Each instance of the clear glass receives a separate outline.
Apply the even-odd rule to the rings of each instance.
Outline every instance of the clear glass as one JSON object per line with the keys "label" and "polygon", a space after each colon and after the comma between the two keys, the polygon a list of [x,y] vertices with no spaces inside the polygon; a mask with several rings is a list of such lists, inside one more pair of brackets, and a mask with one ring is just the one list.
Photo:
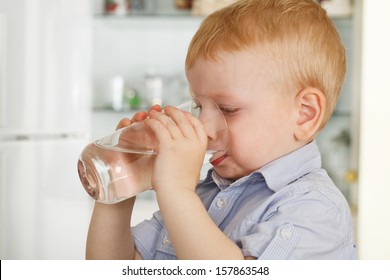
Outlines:
{"label": "clear glass", "polygon": [[[147,190],[151,189],[151,179],[155,156],[157,155],[156,149],[157,145],[157,141],[152,131],[146,129],[143,122],[137,122],[118,130],[86,146],[79,157],[78,166],[78,171],[81,182],[88,194],[97,201],[108,204],[117,203]],[[205,97],[190,101],[176,107],[190,113],[202,122],[209,138],[208,147],[205,158],[211,157],[216,158],[220,154],[226,153],[229,143],[227,125],[223,115],[216,104],[209,98]]]}

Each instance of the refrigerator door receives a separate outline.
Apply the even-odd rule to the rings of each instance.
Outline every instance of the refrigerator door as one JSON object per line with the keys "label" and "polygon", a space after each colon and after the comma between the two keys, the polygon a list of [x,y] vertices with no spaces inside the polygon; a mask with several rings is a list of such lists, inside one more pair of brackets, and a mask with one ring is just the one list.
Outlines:
{"label": "refrigerator door", "polygon": [[0,224],[0,259],[84,259],[85,253],[85,243],[92,206],[92,199],[86,194],[79,181],[76,168],[78,155],[88,141],[78,140],[52,139],[54,140],[30,141],[18,141],[0,142],[0,197],[1,201]]}
{"label": "refrigerator door", "polygon": [[91,76],[90,57],[91,51],[91,5],[90,0],[69,0],[63,1],[41,0],[0,0],[0,136],[11,135],[79,134],[83,133],[89,125],[90,108]]}

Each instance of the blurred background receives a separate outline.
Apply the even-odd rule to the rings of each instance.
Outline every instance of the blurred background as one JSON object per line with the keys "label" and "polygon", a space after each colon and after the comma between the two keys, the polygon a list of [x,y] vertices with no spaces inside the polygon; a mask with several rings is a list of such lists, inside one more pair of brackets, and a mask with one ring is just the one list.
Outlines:
{"label": "blurred background", "polygon": [[[204,17],[235,0],[0,0],[0,247],[0,259],[83,259],[87,231],[93,203],[80,184],[76,168],[78,156],[86,144],[114,130],[119,120],[154,103],[178,105],[189,96],[184,70],[184,61],[188,44]],[[347,50],[348,70],[340,101],[327,127],[322,131],[317,140],[321,149],[325,168],[348,200],[354,217],[359,259],[390,259],[390,227],[386,221],[390,215],[390,184],[386,175],[389,171],[390,115],[390,88],[388,78],[390,38],[382,32],[390,23],[390,2],[361,0],[330,0],[320,1],[333,20],[340,33]],[[150,217],[157,207],[153,192],[145,192],[137,200],[133,224]]]}

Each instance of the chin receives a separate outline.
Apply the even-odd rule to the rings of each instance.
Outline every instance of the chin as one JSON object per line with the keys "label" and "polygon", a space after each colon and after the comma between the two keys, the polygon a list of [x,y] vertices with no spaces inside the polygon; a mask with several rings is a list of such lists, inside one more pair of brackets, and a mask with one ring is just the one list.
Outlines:
{"label": "chin", "polygon": [[242,171],[240,172],[234,168],[230,168],[226,166],[222,167],[223,166],[217,166],[213,168],[218,174],[220,176],[226,179],[235,181],[245,176],[251,174],[249,173],[247,174],[242,172]]}

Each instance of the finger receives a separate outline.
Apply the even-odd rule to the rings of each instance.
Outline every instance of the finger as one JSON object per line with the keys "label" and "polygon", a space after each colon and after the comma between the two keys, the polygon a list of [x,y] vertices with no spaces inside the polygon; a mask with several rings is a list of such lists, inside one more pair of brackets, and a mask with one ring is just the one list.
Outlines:
{"label": "finger", "polygon": [[192,138],[197,135],[192,124],[187,117],[184,112],[176,108],[170,106],[166,106],[165,109],[166,114],[174,121],[179,128],[182,134],[187,138]]}
{"label": "finger", "polygon": [[132,118],[132,122],[137,122],[145,120],[148,116],[150,111],[154,111],[161,112],[162,110],[161,106],[156,104],[150,107],[146,113],[145,111],[137,112]]}
{"label": "finger", "polygon": [[197,118],[191,115],[190,113],[186,112],[185,111],[185,115],[189,121],[192,125],[195,132],[201,142],[207,146],[208,137],[206,131],[202,122]]}
{"label": "finger", "polygon": [[117,130],[130,125],[132,124],[132,122],[129,118],[125,118],[121,120],[120,121],[117,126],[116,129]]}
{"label": "finger", "polygon": [[153,111],[162,112],[162,107],[160,105],[156,104],[152,106],[151,106],[148,111],[148,113],[153,110]]}
{"label": "finger", "polygon": [[153,105],[153,106],[149,108],[148,112],[142,111],[135,113],[131,119],[127,118],[122,119],[118,124],[116,128],[116,130],[117,130],[130,125],[135,122],[137,122],[144,121],[148,116],[149,112],[153,110],[154,111],[161,112],[162,110],[161,106],[159,105]]}
{"label": "finger", "polygon": [[134,122],[138,122],[142,121],[146,119],[148,115],[148,113],[141,111],[143,112],[138,112],[132,117],[131,121]]}
{"label": "finger", "polygon": [[172,138],[174,139],[178,139],[179,137],[183,137],[183,135],[180,129],[172,119],[165,113],[161,113],[154,111],[150,111],[149,116],[151,117],[149,118],[155,119],[160,121],[170,133]]}
{"label": "finger", "polygon": [[[172,141],[172,137],[170,133],[167,129],[165,125],[158,120],[156,119],[150,118],[145,120],[144,124],[146,128],[151,130],[155,136],[160,145],[163,145],[171,141]],[[159,149],[160,148],[156,149],[159,150]]]}

